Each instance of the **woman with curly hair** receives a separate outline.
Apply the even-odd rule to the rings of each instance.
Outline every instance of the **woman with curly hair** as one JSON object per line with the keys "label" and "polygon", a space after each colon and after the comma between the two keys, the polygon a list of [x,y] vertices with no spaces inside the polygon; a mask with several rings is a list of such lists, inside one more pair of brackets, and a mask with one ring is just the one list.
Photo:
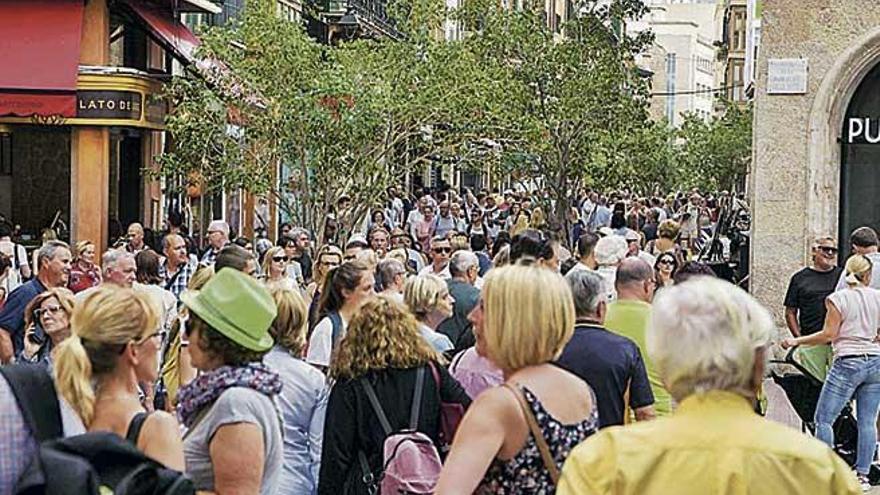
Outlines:
{"label": "woman with curly hair", "polygon": [[[386,434],[370,404],[366,390],[371,387],[390,423],[392,432],[407,428],[417,380],[423,380],[420,411],[416,429],[437,443],[440,435],[441,402],[469,405],[471,401],[456,380],[448,374],[441,357],[420,334],[418,322],[403,306],[386,296],[378,296],[364,303],[351,321],[330,368],[330,378],[336,381],[330,394],[325,424],[318,493],[331,495],[371,493],[371,488],[364,481],[367,475],[380,476],[383,468],[383,445]],[[360,459],[367,462],[367,473]]]}

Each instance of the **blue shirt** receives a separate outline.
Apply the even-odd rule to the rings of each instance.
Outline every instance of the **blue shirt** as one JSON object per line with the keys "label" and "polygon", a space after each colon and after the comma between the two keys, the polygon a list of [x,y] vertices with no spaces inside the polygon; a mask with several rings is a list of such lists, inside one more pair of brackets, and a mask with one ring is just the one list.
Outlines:
{"label": "blue shirt", "polygon": [[282,427],[284,448],[283,471],[279,480],[278,493],[300,494],[307,495],[316,493],[322,448],[323,433],[329,389],[325,385],[325,377],[321,372],[304,361],[295,357],[282,347],[276,346],[264,358],[265,363],[281,376],[283,383],[283,388],[277,399],[280,406],[283,423]]}
{"label": "blue shirt", "polygon": [[623,398],[628,385],[630,389],[630,407],[635,409],[654,404],[654,400],[643,359],[635,342],[630,339],[611,332],[600,326],[578,325],[556,364],[580,377],[590,385],[595,394],[599,412],[600,428],[623,424],[624,405]]}
{"label": "blue shirt", "polygon": [[27,306],[35,297],[48,289],[36,278],[20,286],[10,293],[2,310],[0,310],[0,327],[8,332],[12,339],[15,356],[23,350],[24,323],[24,313]]}

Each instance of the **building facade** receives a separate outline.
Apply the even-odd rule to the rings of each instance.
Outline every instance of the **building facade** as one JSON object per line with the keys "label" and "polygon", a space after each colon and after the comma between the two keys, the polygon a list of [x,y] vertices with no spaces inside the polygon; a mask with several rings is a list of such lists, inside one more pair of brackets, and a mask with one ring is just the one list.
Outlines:
{"label": "building facade", "polygon": [[781,316],[783,299],[789,276],[808,261],[810,243],[819,235],[834,235],[840,239],[842,264],[849,253],[848,235],[855,228],[866,224],[880,230],[880,176],[875,169],[880,161],[880,33],[880,12],[870,0],[838,0],[831,9],[825,3],[778,0],[763,5],[761,43],[756,75],[755,111],[751,189],[753,216],[752,255],[752,288],[756,296]]}
{"label": "building facade", "polygon": [[53,228],[66,240],[90,239],[102,250],[123,233],[126,224],[137,221],[152,229],[161,228],[162,200],[159,183],[145,174],[165,148],[164,117],[167,110],[159,95],[163,82],[171,75],[174,60],[189,66],[198,40],[177,18],[181,12],[211,12],[220,10],[207,0],[85,0],[7,0],[0,3],[0,51],[3,61],[0,83],[0,213],[12,223],[20,226],[25,240],[37,240],[42,229]]}
{"label": "building facade", "polygon": [[652,71],[652,115],[666,120],[672,125],[678,127],[683,121],[683,115],[689,113],[695,114],[706,121],[715,113],[716,62],[717,58],[715,40],[717,32],[716,7],[714,3],[700,2],[675,2],[666,0],[650,2],[650,13],[647,18],[631,24],[626,29],[636,32],[649,29],[655,34],[655,46],[642,56],[640,64]]}

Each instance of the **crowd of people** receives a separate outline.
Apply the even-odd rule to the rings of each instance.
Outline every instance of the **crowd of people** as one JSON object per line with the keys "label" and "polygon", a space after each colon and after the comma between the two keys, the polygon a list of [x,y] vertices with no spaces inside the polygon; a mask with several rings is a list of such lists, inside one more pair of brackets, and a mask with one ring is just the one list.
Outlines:
{"label": "crowd of people", "polygon": [[[125,240],[100,254],[94,243],[47,240],[31,260],[0,254],[0,275],[6,283],[0,311],[0,361],[50,373],[60,405],[61,437],[111,431],[160,465],[185,474],[196,490],[220,494],[463,493],[659,494],[674,493],[857,493],[860,478],[824,443],[754,414],[775,332],[770,314],[743,290],[716,277],[710,266],[695,259],[702,233],[710,232],[728,193],[657,196],[583,191],[571,199],[570,232],[554,231],[543,208],[546,198],[521,192],[420,194],[408,202],[392,187],[385,203],[353,222],[344,197],[317,239],[310,230],[283,224],[276,241],[236,238],[222,219],[209,223],[204,248],[187,234],[178,215],[170,218],[168,230],[151,247],[140,224],[130,225]],[[0,495],[13,492],[40,448],[27,400],[6,374],[0,393]],[[844,282],[851,287],[870,279],[871,268],[848,262]],[[15,253],[19,248],[0,224],[0,253]],[[844,392],[838,392],[822,410],[831,421]],[[880,394],[863,393],[875,412]],[[874,355],[873,348],[852,346],[855,352]],[[866,474],[861,449],[857,475]]]}

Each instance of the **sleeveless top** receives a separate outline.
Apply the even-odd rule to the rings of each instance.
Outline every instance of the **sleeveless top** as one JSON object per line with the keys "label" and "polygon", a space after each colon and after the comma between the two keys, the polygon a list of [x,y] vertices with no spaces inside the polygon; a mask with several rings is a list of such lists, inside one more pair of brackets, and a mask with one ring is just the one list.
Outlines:
{"label": "sleeveless top", "polygon": [[[556,489],[545,466],[534,437],[529,433],[525,445],[513,458],[505,461],[496,458],[488,470],[477,492],[481,494],[519,494],[548,495],[556,493]],[[519,385],[524,397],[536,419],[538,425],[560,470],[572,449],[588,437],[597,432],[599,426],[595,395],[590,389],[592,409],[587,419],[581,422],[567,425],[558,421],[547,411],[534,394],[525,387]]]}

